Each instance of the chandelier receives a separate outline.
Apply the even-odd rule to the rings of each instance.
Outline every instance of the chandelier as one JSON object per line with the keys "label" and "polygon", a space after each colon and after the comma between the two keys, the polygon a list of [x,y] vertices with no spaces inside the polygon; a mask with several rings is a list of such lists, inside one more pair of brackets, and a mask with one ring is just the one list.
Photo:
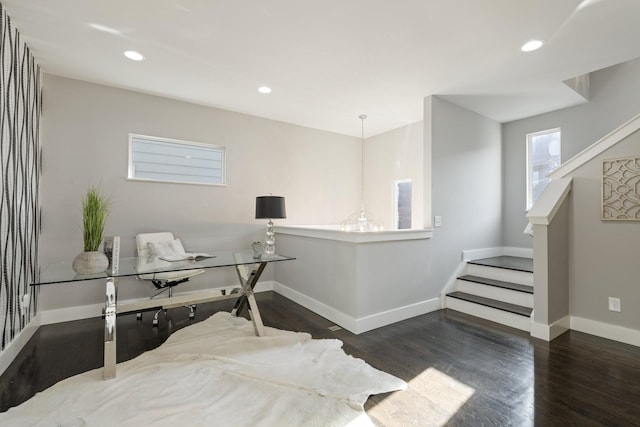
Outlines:
{"label": "chandelier", "polygon": [[341,230],[349,232],[371,232],[382,231],[383,229],[382,223],[376,219],[372,213],[365,210],[364,205],[364,120],[368,117],[364,114],[359,116],[361,123],[361,186],[360,190],[361,202],[361,206],[359,211],[353,213],[341,223]]}

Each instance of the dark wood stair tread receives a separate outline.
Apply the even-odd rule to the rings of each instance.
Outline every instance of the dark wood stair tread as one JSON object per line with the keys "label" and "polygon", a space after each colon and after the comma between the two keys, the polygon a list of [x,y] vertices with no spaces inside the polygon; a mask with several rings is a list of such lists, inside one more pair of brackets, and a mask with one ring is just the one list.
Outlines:
{"label": "dark wood stair tread", "polygon": [[526,285],[509,282],[487,278],[476,276],[468,275],[458,277],[459,280],[462,280],[492,286],[515,291],[533,294],[533,287],[529,285]]}
{"label": "dark wood stair tread", "polygon": [[522,306],[475,295],[457,291],[446,294],[450,297],[466,301],[493,308],[513,313],[515,314],[529,317],[532,312],[532,308]]}
{"label": "dark wood stair tread", "polygon": [[478,265],[527,272],[533,272],[533,261],[531,258],[527,258],[508,256],[499,256],[497,257],[486,258],[467,261],[469,264]]}

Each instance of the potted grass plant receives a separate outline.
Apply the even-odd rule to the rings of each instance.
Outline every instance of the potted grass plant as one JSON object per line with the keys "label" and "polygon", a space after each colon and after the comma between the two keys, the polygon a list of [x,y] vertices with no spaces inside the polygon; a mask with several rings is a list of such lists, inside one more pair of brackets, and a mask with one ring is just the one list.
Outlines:
{"label": "potted grass plant", "polygon": [[104,271],[109,266],[109,261],[105,254],[98,250],[103,239],[104,229],[109,211],[110,204],[109,199],[103,196],[99,188],[95,187],[90,187],[87,192],[82,201],[83,231],[83,244],[84,251],[77,256],[73,262],[73,269],[80,274],[90,274]]}

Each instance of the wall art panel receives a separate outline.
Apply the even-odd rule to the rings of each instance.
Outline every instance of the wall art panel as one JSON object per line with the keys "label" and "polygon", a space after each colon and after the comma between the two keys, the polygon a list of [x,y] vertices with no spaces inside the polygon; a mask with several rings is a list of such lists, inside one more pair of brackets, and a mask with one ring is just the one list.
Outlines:
{"label": "wall art panel", "polygon": [[607,221],[640,221],[640,157],[632,157],[618,159],[604,160],[602,170],[602,206],[601,219]]}
{"label": "wall art panel", "polygon": [[[0,198],[0,351],[4,350],[13,339],[29,322],[37,312],[37,289],[29,286],[38,273],[38,239],[40,231],[39,207],[40,151],[39,135],[41,108],[41,76],[39,68],[26,44],[21,41],[19,32],[15,29],[2,4],[0,4],[0,101],[0,172],[2,179]],[[29,295],[27,305],[23,299],[24,295]]]}

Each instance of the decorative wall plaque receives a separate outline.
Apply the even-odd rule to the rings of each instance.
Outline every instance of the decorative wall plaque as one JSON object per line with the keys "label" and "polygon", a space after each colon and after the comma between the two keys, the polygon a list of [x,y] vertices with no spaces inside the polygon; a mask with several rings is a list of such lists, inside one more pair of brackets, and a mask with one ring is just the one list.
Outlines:
{"label": "decorative wall plaque", "polygon": [[640,221],[640,157],[631,157],[627,158],[604,160],[602,170],[602,206],[601,219],[608,221]]}

